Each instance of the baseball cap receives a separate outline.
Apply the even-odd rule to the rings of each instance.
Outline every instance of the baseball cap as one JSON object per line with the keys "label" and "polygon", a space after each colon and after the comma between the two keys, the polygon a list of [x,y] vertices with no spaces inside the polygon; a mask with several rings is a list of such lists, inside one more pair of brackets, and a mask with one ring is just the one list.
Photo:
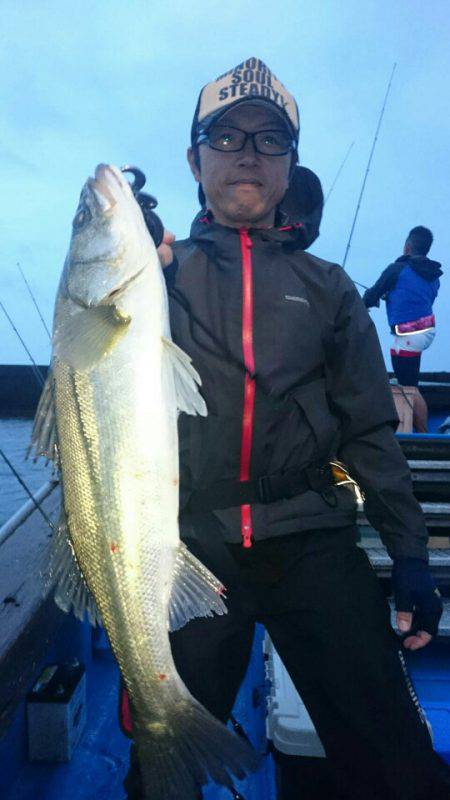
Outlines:
{"label": "baseball cap", "polygon": [[257,58],[253,57],[248,59],[204,86],[199,95],[191,130],[191,141],[194,146],[199,134],[205,131],[213,122],[217,122],[222,115],[231,108],[241,103],[250,101],[260,103],[267,103],[277,110],[295,139],[298,143],[300,122],[297,104],[294,98],[270,70],[264,62]]}

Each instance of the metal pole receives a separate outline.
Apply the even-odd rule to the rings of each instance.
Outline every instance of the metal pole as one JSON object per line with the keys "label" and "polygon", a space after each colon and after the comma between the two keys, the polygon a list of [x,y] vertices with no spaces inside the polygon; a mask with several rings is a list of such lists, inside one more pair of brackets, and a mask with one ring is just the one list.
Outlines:
{"label": "metal pole", "polygon": [[29,497],[41,514],[49,527],[54,531],[55,527],[45,512],[40,504],[36,499],[28,487],[0,447],[0,455],[8,466]]}
{"label": "metal pole", "polygon": [[34,295],[29,284],[25,275],[19,262],[17,262],[17,266],[21,274],[29,293],[32,300],[39,316],[46,332],[51,341],[51,335],[39,307]]}
{"label": "metal pole", "polygon": [[[0,528],[0,547],[12,536],[23,523],[36,509],[36,505],[34,501],[27,500],[16,513],[13,514]],[[34,493],[35,501],[41,502],[55,489],[59,482],[56,480],[50,480]]]}
{"label": "metal pole", "polygon": [[326,204],[333,190],[342,171],[348,158],[351,151],[355,143],[354,140],[349,147],[343,160],[339,168],[330,188],[324,199],[324,205]]}
{"label": "metal pole", "polygon": [[7,311],[1,300],[0,301],[0,306],[13,329],[20,341],[24,348],[32,363],[33,374],[34,374],[37,381],[42,389],[45,383],[45,380],[36,363],[26,344],[20,334],[13,321]]}
{"label": "metal pole", "polygon": [[394,74],[397,64],[394,63],[385,96],[378,122],[370,154],[361,189],[355,213],[348,240],[342,265],[344,269],[345,267],[351,243],[361,203],[373,156],[387,101],[391,86]]}

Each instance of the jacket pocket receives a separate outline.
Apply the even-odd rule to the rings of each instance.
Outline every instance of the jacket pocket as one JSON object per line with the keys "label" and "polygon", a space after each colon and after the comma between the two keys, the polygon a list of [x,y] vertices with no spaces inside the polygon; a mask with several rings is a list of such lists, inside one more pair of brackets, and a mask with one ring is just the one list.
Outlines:
{"label": "jacket pocket", "polygon": [[330,411],[325,391],[325,379],[321,378],[311,382],[292,391],[290,395],[295,404],[299,407],[312,434],[316,445],[316,452],[313,459],[319,463],[324,463],[334,455],[337,443],[339,427],[338,420]]}

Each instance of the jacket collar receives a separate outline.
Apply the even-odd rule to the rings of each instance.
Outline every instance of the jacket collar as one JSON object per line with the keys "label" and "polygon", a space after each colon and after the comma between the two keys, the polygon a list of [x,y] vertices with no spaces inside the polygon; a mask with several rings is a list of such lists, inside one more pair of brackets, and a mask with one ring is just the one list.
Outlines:
{"label": "jacket collar", "polygon": [[[215,249],[224,245],[231,246],[233,241],[238,241],[239,229],[222,225],[215,221],[211,211],[203,209],[193,220],[190,235],[192,240],[196,241],[201,245],[205,245],[208,250],[215,245]],[[289,245],[291,249],[305,249],[308,245],[308,240],[306,227],[302,222],[290,223],[284,215],[280,215],[275,226],[268,228],[248,228],[249,236],[255,241],[271,242]]]}

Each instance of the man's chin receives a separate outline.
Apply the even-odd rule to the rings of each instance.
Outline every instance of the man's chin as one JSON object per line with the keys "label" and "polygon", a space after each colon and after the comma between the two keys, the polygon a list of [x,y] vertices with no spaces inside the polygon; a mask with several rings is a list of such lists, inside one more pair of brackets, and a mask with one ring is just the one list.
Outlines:
{"label": "man's chin", "polygon": [[231,204],[230,205],[226,212],[227,216],[233,223],[250,224],[250,223],[255,224],[266,218],[269,213],[263,204],[258,204],[241,201]]}

